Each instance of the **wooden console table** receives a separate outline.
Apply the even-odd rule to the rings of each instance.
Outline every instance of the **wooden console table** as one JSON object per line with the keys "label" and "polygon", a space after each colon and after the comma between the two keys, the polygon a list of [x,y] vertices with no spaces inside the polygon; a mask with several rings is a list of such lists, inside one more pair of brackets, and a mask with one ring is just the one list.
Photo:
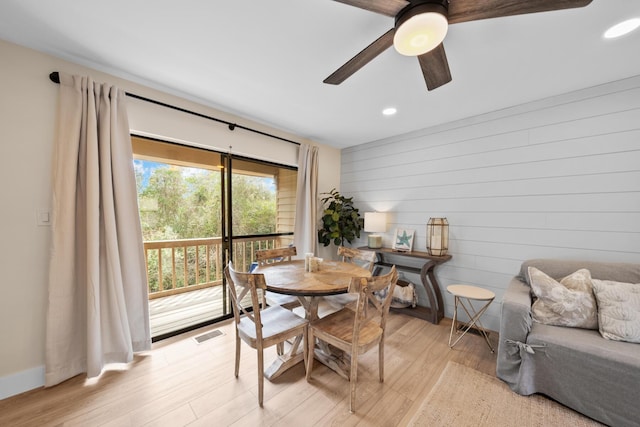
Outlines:
{"label": "wooden console table", "polygon": [[[426,320],[437,325],[444,316],[444,307],[443,300],[439,285],[435,276],[434,271],[436,266],[448,261],[453,257],[451,255],[437,256],[430,255],[426,252],[413,251],[409,252],[403,252],[395,251],[389,248],[372,249],[365,246],[358,248],[364,250],[375,251],[377,256],[376,267],[373,274],[378,275],[381,267],[390,267],[395,265],[397,270],[410,272],[419,274],[429,301],[430,307],[417,306],[414,308],[391,308],[392,311],[399,312]],[[404,264],[392,263],[385,259],[385,256],[403,257],[415,259],[424,262],[421,268]]]}

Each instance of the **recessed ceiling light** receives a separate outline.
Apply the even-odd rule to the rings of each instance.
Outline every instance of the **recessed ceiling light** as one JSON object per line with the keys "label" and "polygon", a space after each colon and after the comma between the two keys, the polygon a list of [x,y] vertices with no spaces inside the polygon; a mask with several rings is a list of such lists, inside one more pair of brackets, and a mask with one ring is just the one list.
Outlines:
{"label": "recessed ceiling light", "polygon": [[620,37],[629,33],[637,29],[640,25],[640,18],[634,18],[622,22],[615,25],[609,28],[604,34],[604,38],[610,39]]}
{"label": "recessed ceiling light", "polygon": [[390,116],[395,114],[397,113],[397,109],[393,107],[387,107],[389,108],[385,108],[382,112],[382,114],[386,116]]}

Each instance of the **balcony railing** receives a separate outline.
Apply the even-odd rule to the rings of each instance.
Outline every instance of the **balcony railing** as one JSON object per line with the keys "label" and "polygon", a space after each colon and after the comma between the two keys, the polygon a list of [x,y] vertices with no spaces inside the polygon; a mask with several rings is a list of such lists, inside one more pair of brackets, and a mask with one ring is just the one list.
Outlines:
{"label": "balcony railing", "polygon": [[[152,299],[214,286],[222,284],[223,271],[224,267],[222,263],[222,238],[218,237],[205,238],[153,241],[144,242],[145,257],[147,272],[149,299]],[[251,264],[255,258],[255,250],[269,249],[288,245],[293,240],[293,235],[271,235],[269,236],[252,236],[233,239],[232,252],[232,257],[235,267],[241,271],[249,271]]]}

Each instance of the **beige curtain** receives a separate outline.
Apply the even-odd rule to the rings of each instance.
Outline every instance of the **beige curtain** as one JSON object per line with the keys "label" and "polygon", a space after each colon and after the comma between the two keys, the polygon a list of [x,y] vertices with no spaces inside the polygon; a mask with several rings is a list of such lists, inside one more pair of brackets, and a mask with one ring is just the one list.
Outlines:
{"label": "beige curtain", "polygon": [[317,216],[318,194],[317,190],[318,180],[318,147],[305,144],[301,144],[299,151],[297,183],[297,188],[296,211],[294,233],[294,244],[299,255],[309,252],[316,253],[317,239]]}
{"label": "beige curtain", "polygon": [[51,386],[83,372],[92,378],[101,374],[105,364],[131,362],[134,352],[150,349],[150,339],[145,265],[133,167],[131,146],[124,92],[114,87],[93,82],[92,78],[60,74],[60,86],[57,136],[53,161],[52,251],[50,261],[48,310],[47,314],[45,384]]}

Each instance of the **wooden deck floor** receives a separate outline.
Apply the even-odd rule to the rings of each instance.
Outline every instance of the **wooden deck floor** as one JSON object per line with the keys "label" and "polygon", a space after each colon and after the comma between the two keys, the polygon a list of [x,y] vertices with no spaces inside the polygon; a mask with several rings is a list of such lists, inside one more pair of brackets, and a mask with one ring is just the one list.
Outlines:
{"label": "wooden deck floor", "polygon": [[149,300],[149,309],[151,336],[154,337],[180,330],[217,318],[223,315],[222,286],[213,287],[197,290],[181,294],[168,296]]}

